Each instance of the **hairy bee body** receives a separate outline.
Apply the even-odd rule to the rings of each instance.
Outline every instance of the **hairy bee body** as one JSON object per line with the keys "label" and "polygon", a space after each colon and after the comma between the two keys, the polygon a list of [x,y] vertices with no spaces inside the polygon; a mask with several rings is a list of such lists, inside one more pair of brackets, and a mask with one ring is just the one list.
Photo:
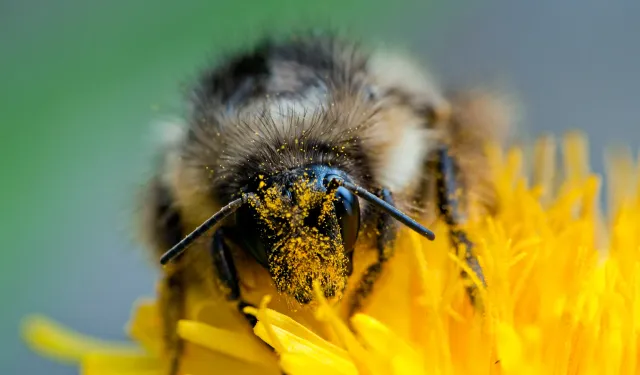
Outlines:
{"label": "hairy bee body", "polygon": [[[419,64],[405,56],[384,50],[368,50],[353,42],[325,36],[301,36],[282,41],[266,41],[249,50],[232,56],[201,76],[191,93],[189,115],[162,150],[161,162],[142,199],[142,233],[149,248],[159,256],[226,204],[247,191],[247,186],[261,186],[264,176],[278,176],[278,183],[286,185],[287,173],[311,166],[321,166],[344,173],[353,183],[369,191],[390,193],[396,207],[426,221],[448,213],[438,193],[438,159],[443,149],[455,159],[456,181],[464,188],[461,202],[471,199],[481,200],[487,209],[495,209],[483,147],[486,141],[496,141],[510,120],[504,107],[495,98],[480,91],[469,91],[447,97]],[[277,296],[271,307],[283,310],[299,308],[306,295],[285,292],[288,279],[280,280],[258,262],[241,242],[249,231],[230,218],[226,221],[195,242],[192,251],[183,253],[176,261],[163,269],[164,281],[160,294],[167,334],[168,349],[175,355],[181,347],[174,332],[176,320],[184,316],[186,299],[190,293],[221,302],[227,297],[250,304],[257,304],[265,291]],[[325,291],[329,297],[342,297],[342,302],[355,306],[344,310],[351,314],[364,302],[383,264],[392,254],[386,247],[394,240],[396,225],[363,199],[358,206],[359,233],[354,252],[378,254],[376,272],[370,264],[350,264],[345,274],[346,285],[340,290]],[[226,241],[230,258],[218,259],[219,254],[211,250],[214,241]],[[230,306],[230,314],[242,315]],[[225,268],[229,260],[235,266]]]}

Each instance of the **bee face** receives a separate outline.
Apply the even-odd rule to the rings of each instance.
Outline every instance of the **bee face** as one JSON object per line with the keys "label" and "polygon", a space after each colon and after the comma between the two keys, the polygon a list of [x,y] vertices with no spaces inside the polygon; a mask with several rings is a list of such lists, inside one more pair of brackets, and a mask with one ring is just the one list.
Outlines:
{"label": "bee face", "polygon": [[351,268],[352,256],[360,224],[359,202],[355,195],[343,187],[331,188],[328,183],[335,178],[351,181],[343,171],[323,165],[313,165],[285,171],[277,175],[268,177],[260,175],[245,189],[256,192],[248,203],[237,211],[235,224],[238,229],[234,241],[251,254],[256,261],[270,272],[279,291],[293,296],[299,303],[306,304],[312,299],[312,282],[319,279],[326,297],[333,297],[344,290]]}

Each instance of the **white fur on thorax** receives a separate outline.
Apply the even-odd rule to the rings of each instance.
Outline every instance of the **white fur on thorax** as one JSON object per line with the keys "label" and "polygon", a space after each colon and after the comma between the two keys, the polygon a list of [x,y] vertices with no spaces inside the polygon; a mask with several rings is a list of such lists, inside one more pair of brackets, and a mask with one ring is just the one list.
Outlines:
{"label": "white fur on thorax", "polygon": [[400,88],[416,101],[427,101],[436,106],[444,101],[437,83],[424,66],[408,56],[397,51],[385,50],[380,49],[371,55],[368,64],[368,69],[374,80],[374,84],[383,90],[390,88]]}
{"label": "white fur on thorax", "polygon": [[305,117],[309,118],[326,109],[328,104],[328,97],[326,89],[320,88],[310,88],[305,91],[304,94],[296,98],[285,97],[281,98],[270,98],[268,106],[268,110],[270,115],[277,127],[283,130],[287,130],[287,127],[291,125],[291,118],[296,117],[300,118]]}
{"label": "white fur on thorax", "polygon": [[379,170],[380,180],[382,184],[393,192],[401,192],[411,186],[421,174],[424,161],[429,150],[430,130],[426,129],[419,124],[413,124],[399,129],[402,134],[399,135],[398,140],[386,153]]}
{"label": "white fur on thorax", "polygon": [[[426,128],[424,123],[425,119],[421,119],[406,113],[402,113],[406,118],[387,119],[390,123],[395,141],[380,159],[380,165],[378,171],[382,183],[394,192],[400,192],[410,187],[421,174],[424,161],[431,147],[433,136],[433,131]],[[377,50],[370,58],[367,66],[375,89],[383,93],[390,90],[399,90],[405,93],[410,101],[410,105],[430,105],[436,108],[442,105],[445,101],[436,83],[423,66],[406,55],[395,51],[383,50]]]}

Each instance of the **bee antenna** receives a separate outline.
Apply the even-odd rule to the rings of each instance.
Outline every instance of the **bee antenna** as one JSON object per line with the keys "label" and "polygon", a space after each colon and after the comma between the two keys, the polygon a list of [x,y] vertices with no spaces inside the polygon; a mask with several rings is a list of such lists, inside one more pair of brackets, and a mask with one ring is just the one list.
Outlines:
{"label": "bee antenna", "polygon": [[432,241],[435,239],[435,234],[430,230],[426,228],[392,205],[363,188],[339,178],[334,178],[329,182],[346,188],[357,196],[361,197],[384,211],[400,222],[421,235]]}
{"label": "bee antenna", "polygon": [[188,246],[189,246],[197,239],[210,229],[230,215],[247,202],[249,198],[254,195],[250,193],[248,194],[244,194],[242,197],[232,201],[218,211],[173,247],[161,256],[160,263],[165,265],[184,252]]}

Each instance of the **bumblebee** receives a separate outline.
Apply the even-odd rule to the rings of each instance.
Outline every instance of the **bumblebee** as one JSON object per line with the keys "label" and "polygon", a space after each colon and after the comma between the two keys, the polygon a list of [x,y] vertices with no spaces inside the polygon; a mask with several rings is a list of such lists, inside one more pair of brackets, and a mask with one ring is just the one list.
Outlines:
{"label": "bumblebee", "polygon": [[[421,224],[440,216],[450,227],[450,238],[456,246],[466,246],[468,266],[484,280],[470,241],[461,229],[470,200],[487,210],[496,210],[483,144],[497,140],[510,123],[507,108],[496,96],[475,89],[445,94],[420,64],[407,56],[384,49],[368,49],[353,41],[325,35],[303,35],[281,40],[269,39],[232,55],[199,76],[188,97],[189,110],[184,121],[161,150],[160,164],[143,192],[141,224],[145,242],[164,266],[160,302],[165,326],[167,350],[174,359],[172,374],[177,373],[181,345],[175,331],[176,322],[184,316],[185,296],[189,288],[199,288],[213,280],[241,316],[243,307],[260,302],[246,293],[254,284],[267,285],[286,300],[304,307],[313,300],[312,283],[319,282],[326,297],[340,299],[351,315],[360,309],[374,288],[386,262],[393,256],[393,246],[400,223],[433,240],[435,235]],[[358,247],[375,253],[376,260],[355,277],[353,254]],[[244,315],[250,324],[256,324],[252,316]]]}

